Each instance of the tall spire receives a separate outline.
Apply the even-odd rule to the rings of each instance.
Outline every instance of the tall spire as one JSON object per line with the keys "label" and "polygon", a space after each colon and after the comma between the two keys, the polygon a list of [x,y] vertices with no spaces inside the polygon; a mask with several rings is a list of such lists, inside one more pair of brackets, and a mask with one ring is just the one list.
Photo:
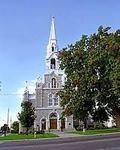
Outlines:
{"label": "tall spire", "polygon": [[51,29],[50,30],[49,42],[52,40],[56,40],[56,36],[55,25],[55,19],[56,18],[52,17]]}
{"label": "tall spire", "polygon": [[49,41],[47,47],[47,53],[46,58],[50,58],[49,57],[52,53],[56,52],[58,48],[57,47],[57,43],[56,34],[55,23],[55,19],[56,18],[52,17],[52,21],[50,30]]}
{"label": "tall spire", "polygon": [[23,96],[23,101],[28,101],[29,97],[28,99],[29,95],[28,82],[29,81],[25,81],[25,85],[26,84]]}
{"label": "tall spire", "polygon": [[28,81],[25,81],[25,88],[24,93],[27,93],[29,91],[28,86]]}

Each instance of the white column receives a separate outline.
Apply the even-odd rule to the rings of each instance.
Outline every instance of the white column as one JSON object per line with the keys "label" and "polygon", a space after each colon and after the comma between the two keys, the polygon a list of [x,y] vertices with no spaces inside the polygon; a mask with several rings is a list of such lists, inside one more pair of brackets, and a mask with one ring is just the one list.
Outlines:
{"label": "white column", "polygon": [[49,130],[50,126],[50,123],[49,119],[46,119],[46,130]]}
{"label": "white column", "polygon": [[73,114],[72,117],[72,122],[71,127],[73,130]]}
{"label": "white column", "polygon": [[37,127],[36,123],[36,119],[34,122],[34,129],[36,132]]}
{"label": "white column", "polygon": [[58,118],[57,120],[57,128],[59,131],[61,126],[61,122]]}
{"label": "white column", "polygon": [[68,129],[68,120],[66,116],[65,121],[65,129]]}
{"label": "white column", "polygon": [[42,130],[42,126],[41,121],[40,119],[40,125],[39,123],[40,127],[40,130]]}
{"label": "white column", "polygon": [[19,135],[22,131],[22,127],[20,121],[19,124]]}

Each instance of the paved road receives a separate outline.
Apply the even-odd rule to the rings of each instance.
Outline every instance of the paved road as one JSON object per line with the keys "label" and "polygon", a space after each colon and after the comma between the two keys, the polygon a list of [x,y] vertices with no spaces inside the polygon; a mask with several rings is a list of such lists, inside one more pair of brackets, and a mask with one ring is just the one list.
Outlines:
{"label": "paved road", "polygon": [[117,135],[100,136],[86,137],[79,137],[63,138],[47,140],[38,140],[22,141],[10,142],[0,143],[0,150],[120,150],[120,134],[115,134]]}

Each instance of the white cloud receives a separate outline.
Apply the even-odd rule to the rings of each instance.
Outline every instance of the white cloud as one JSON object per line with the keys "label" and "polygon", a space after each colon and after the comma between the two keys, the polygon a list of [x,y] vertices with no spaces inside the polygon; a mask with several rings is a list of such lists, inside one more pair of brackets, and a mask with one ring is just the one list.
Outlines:
{"label": "white cloud", "polygon": [[17,92],[17,96],[20,98],[21,102],[23,98],[23,94],[27,85],[29,92],[30,93],[32,93],[30,94],[35,93],[35,86],[36,80],[30,80],[29,82],[28,80],[26,84],[26,81],[23,82],[20,88],[18,88],[16,94]]}

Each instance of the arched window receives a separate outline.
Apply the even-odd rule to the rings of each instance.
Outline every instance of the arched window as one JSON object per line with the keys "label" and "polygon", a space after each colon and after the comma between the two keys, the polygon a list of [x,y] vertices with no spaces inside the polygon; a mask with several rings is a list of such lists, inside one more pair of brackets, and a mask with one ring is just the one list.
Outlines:
{"label": "arched window", "polygon": [[52,52],[54,52],[54,46],[52,46]]}
{"label": "arched window", "polygon": [[59,99],[58,94],[54,94],[50,93],[48,97],[48,105],[50,106],[54,106],[52,105],[57,106],[59,105]]}
{"label": "arched window", "polygon": [[56,63],[55,58],[52,58],[51,60],[50,67],[51,69],[55,69]]}
{"label": "arched window", "polygon": [[59,95],[55,94],[54,99],[54,106],[58,106],[58,96]]}
{"label": "arched window", "polygon": [[49,103],[49,106],[52,106],[53,104],[52,98],[52,94],[49,94],[49,101],[48,99]]}
{"label": "arched window", "polygon": [[56,88],[56,79],[54,78],[52,78],[52,88]]}

